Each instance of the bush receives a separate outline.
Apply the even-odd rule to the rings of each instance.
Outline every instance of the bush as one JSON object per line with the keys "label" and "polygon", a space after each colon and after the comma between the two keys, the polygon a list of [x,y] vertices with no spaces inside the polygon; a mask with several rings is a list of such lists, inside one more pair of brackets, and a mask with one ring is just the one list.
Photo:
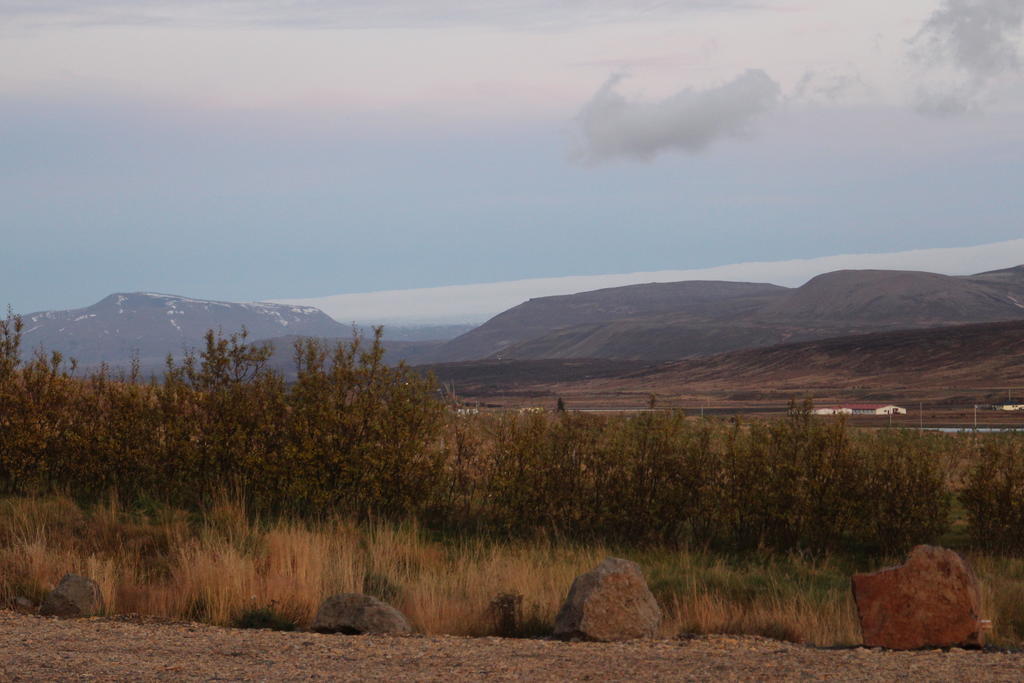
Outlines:
{"label": "bush", "polygon": [[444,408],[433,398],[433,382],[403,367],[385,367],[379,329],[366,347],[360,338],[331,347],[310,338],[295,344],[298,381],[289,387],[278,374],[265,368],[270,349],[248,343],[245,331],[225,337],[209,331],[204,350],[177,365],[169,358],[162,382],[141,382],[136,371],[121,376],[102,369],[80,379],[58,353],[48,357],[40,353],[25,364],[19,359],[20,320],[10,315],[0,330],[0,494],[27,494],[66,491],[79,501],[96,502],[114,491],[125,501],[152,499],[189,508],[208,507],[227,491],[242,493],[254,512],[314,515],[334,511],[362,519],[372,516],[402,517],[418,514],[433,497],[443,467],[438,442]]}
{"label": "bush", "polygon": [[856,539],[860,545],[889,555],[900,554],[919,543],[932,542],[949,529],[952,494],[939,461],[920,434],[912,431],[883,431],[871,436],[862,436],[861,456],[865,465],[865,486],[858,492],[863,498]]}
{"label": "bush", "polygon": [[[553,414],[447,415],[431,381],[402,366],[385,366],[379,329],[368,344],[358,338],[332,347],[308,338],[294,344],[297,379],[292,385],[265,367],[270,349],[249,343],[245,331],[227,336],[208,332],[204,349],[176,364],[169,359],[162,381],[141,382],[136,369],[120,376],[101,370],[80,378],[58,353],[19,361],[21,322],[10,314],[0,327],[0,495],[65,492],[81,502],[96,502],[113,492],[126,502],[208,509],[228,492],[242,496],[251,514],[416,519],[439,529],[523,537],[544,534],[582,540],[720,548],[898,553],[939,536],[948,526],[950,495],[947,453],[932,436],[900,431],[852,432],[843,422],[822,421],[811,414],[809,405],[794,406],[787,419],[763,423],[687,419],[680,411],[609,417],[561,411]],[[964,496],[977,539],[1018,548],[1024,468],[1016,445],[1013,456],[994,452],[982,459]],[[942,436],[944,444],[965,444]]]}
{"label": "bush", "polygon": [[981,447],[981,454],[975,467],[970,474],[967,485],[960,495],[960,501],[967,512],[972,543],[977,547],[996,552],[1018,555],[1024,553],[1024,446],[1019,438],[1002,435],[985,440]]}
{"label": "bush", "polygon": [[474,422],[454,421],[451,435],[449,522],[506,535],[528,536],[542,532],[577,539],[708,547],[730,550],[769,548],[780,550],[902,552],[914,544],[934,540],[948,527],[950,495],[940,462],[928,455],[924,436],[911,432],[851,433],[843,422],[821,422],[805,408],[796,408],[788,419],[771,423],[688,421],[682,414],[669,412],[610,418],[579,414],[483,416]]}

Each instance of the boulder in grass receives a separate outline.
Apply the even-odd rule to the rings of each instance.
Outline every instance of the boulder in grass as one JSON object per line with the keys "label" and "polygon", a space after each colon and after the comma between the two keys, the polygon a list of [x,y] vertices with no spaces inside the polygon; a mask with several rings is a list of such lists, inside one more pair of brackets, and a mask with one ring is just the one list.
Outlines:
{"label": "boulder in grass", "polygon": [[15,611],[28,614],[36,611],[36,605],[31,599],[20,595],[15,598],[14,605],[13,604]]}
{"label": "boulder in grass", "polygon": [[566,600],[556,617],[554,637],[567,640],[617,641],[656,637],[661,620],[661,611],[637,564],[624,559],[608,558],[591,571],[581,575],[574,580]]}
{"label": "boulder in grass", "polygon": [[104,608],[104,600],[98,585],[93,581],[85,577],[74,574],[66,574],[55,588],[43,600],[39,613],[45,616],[54,616],[71,618],[92,616],[101,613]]}
{"label": "boulder in grass", "polygon": [[859,615],[864,644],[868,646],[903,650],[930,647],[980,647],[983,643],[983,623],[980,617],[980,589],[975,575],[960,555],[953,551],[933,546],[921,545],[914,548],[903,565],[865,574],[855,574],[852,579],[852,588]]}
{"label": "boulder in grass", "polygon": [[368,595],[347,593],[334,595],[328,598],[320,605],[312,630],[323,633],[340,633],[349,635],[372,634],[386,634],[399,635],[411,633],[412,628],[402,613],[393,607]]}

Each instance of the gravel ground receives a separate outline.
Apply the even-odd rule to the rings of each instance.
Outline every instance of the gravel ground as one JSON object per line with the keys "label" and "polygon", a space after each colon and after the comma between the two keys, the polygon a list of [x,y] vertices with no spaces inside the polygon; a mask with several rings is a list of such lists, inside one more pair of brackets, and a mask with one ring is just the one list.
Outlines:
{"label": "gravel ground", "polygon": [[1020,680],[1024,675],[1024,653],[952,650],[898,652],[864,649],[820,649],[754,637],[715,636],[686,639],[601,644],[491,638],[349,636],[228,629],[196,624],[145,622],[114,619],[59,620],[0,611],[0,681],[89,679],[94,680],[285,680],[289,679],[432,680],[526,679],[531,680],[755,680],[806,679],[851,680]]}

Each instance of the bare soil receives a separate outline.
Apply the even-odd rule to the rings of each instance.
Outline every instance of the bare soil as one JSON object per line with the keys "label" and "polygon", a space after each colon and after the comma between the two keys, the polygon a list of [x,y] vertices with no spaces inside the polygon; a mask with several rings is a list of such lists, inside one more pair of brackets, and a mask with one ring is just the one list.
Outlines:
{"label": "bare soil", "polygon": [[55,680],[283,680],[294,679],[423,680],[767,680],[813,679],[830,680],[1019,680],[1024,669],[1024,653],[952,650],[897,652],[861,648],[823,649],[753,637],[719,636],[621,643],[567,643],[545,640],[427,636],[398,637],[326,635],[302,632],[289,633],[219,628],[205,625],[117,619],[60,620],[0,611],[0,681]]}

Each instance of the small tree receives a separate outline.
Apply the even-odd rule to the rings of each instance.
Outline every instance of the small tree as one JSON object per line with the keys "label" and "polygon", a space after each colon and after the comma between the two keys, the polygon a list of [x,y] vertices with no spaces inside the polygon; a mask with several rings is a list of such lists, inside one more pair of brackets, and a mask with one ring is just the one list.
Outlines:
{"label": "small tree", "polygon": [[20,352],[22,333],[24,325],[21,316],[14,314],[12,308],[8,306],[6,318],[0,321],[0,381],[10,377],[21,363]]}
{"label": "small tree", "polygon": [[268,344],[247,344],[248,332],[244,325],[240,332],[224,337],[222,333],[208,330],[204,336],[205,348],[200,354],[198,364],[195,352],[187,351],[181,368],[175,368],[172,359],[168,359],[169,371],[188,382],[192,387],[202,390],[211,390],[251,382],[261,376],[265,371],[267,362],[273,354],[273,347]]}

